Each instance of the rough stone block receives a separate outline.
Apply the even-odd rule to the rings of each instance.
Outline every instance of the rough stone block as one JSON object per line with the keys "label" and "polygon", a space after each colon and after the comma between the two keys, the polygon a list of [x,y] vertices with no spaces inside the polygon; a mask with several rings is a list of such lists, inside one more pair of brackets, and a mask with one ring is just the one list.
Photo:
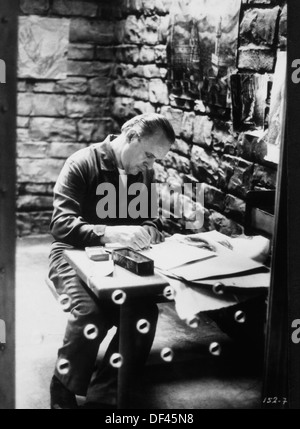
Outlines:
{"label": "rough stone block", "polygon": [[171,152],[169,151],[164,159],[163,158],[162,164],[167,168],[173,168],[177,170],[178,172],[186,174],[190,172],[190,162],[188,158],[182,156],[175,153],[176,152]]}
{"label": "rough stone block", "polygon": [[97,17],[97,6],[96,2],[81,1],[75,0],[69,1],[71,0],[54,0],[52,7],[52,12],[59,15],[66,16],[70,16],[93,17]]}
{"label": "rough stone block", "polygon": [[55,93],[56,83],[56,81],[39,81],[33,84],[32,89],[33,92],[42,93]]}
{"label": "rough stone block", "polygon": [[161,17],[161,18],[158,24],[158,43],[161,44],[166,44],[167,42],[167,37],[169,33],[170,18],[167,14],[167,16]]}
{"label": "rough stone block", "polygon": [[18,142],[17,145],[17,157],[20,158],[46,158],[48,153],[48,143],[44,142],[32,142],[29,141],[25,142]]}
{"label": "rough stone block", "polygon": [[85,19],[77,18],[71,19],[70,32],[70,42],[75,43],[94,43],[100,45],[109,45],[114,44],[115,39],[113,21],[93,21]]}
{"label": "rough stone block", "polygon": [[193,137],[193,142],[202,146],[206,147],[210,147],[212,142],[212,135],[213,121],[207,116],[203,116],[197,115],[195,118],[194,124]]}
{"label": "rough stone block", "polygon": [[210,229],[219,231],[219,232],[228,236],[240,235],[243,234],[243,227],[234,221],[225,217],[225,216],[219,213],[212,210],[210,216]]}
{"label": "rough stone block", "polygon": [[30,136],[29,135],[29,129],[27,128],[17,128],[17,141],[20,142],[25,142],[25,143],[31,140]]}
{"label": "rough stone block", "polygon": [[184,112],[182,123],[182,127],[181,132],[182,137],[188,140],[191,140],[193,137],[194,130],[195,114],[194,112]]}
{"label": "rough stone block", "polygon": [[165,116],[170,122],[174,129],[176,136],[180,136],[182,127],[183,114],[183,110],[175,109],[171,107],[167,106],[163,106],[161,109],[161,114]]}
{"label": "rough stone block", "polygon": [[144,27],[142,20],[133,15],[129,15],[123,24],[124,26],[123,31],[123,35],[122,40],[118,40],[119,42],[135,44],[141,44],[143,40],[142,39],[142,35],[145,30]]}
{"label": "rough stone block", "polygon": [[65,112],[64,104],[65,100],[63,96],[44,94],[21,93],[18,97],[18,114],[22,116],[64,116]]}
{"label": "rough stone block", "polygon": [[245,213],[245,205],[246,207],[245,201],[234,196],[227,194],[225,198],[225,205],[224,214],[229,216],[229,217],[234,219],[238,222],[243,224],[244,223]]}
{"label": "rough stone block", "polygon": [[168,105],[169,103],[169,94],[167,85],[160,79],[153,79],[150,81],[149,88],[149,96],[150,102],[154,103],[154,104],[158,103],[159,104]]}
{"label": "rough stone block", "polygon": [[134,106],[135,102],[133,98],[121,97],[115,97],[113,104],[112,112],[114,117],[122,118],[126,118],[135,116],[135,111]]}
{"label": "rough stone block", "polygon": [[218,189],[207,184],[203,184],[204,186],[204,200],[205,208],[213,208],[223,213],[225,204],[224,200],[225,198],[225,194],[221,191]]}
{"label": "rough stone block", "polygon": [[130,79],[120,79],[115,82],[115,91],[118,96],[126,96],[135,98],[140,99],[145,101],[149,101],[149,82],[145,79],[135,77]]}
{"label": "rough stone block", "polygon": [[23,116],[42,116],[57,117],[65,115],[65,97],[61,95],[45,94],[21,93],[18,97],[18,115]]}
{"label": "rough stone block", "polygon": [[279,46],[281,50],[286,50],[287,44],[287,3],[283,8],[281,12],[279,24]]}
{"label": "rough stone block", "polygon": [[75,76],[94,77],[92,76],[99,77],[107,77],[111,76],[114,68],[114,65],[111,63],[103,63],[95,61],[94,62],[78,61],[68,60],[68,72],[69,76]]}
{"label": "rough stone block", "polygon": [[20,0],[20,8],[23,13],[28,14],[44,15],[48,12],[50,4],[49,5],[49,0]]}
{"label": "rough stone block", "polygon": [[140,66],[137,67],[138,71],[138,73],[140,73],[146,78],[152,79],[153,78],[165,78],[167,71],[165,68],[159,68],[155,65],[154,64],[150,65]]}
{"label": "rough stone block", "polygon": [[138,100],[134,102],[134,110],[137,115],[147,113],[155,113],[155,109],[153,105],[151,103]]}
{"label": "rough stone block", "polygon": [[27,117],[18,116],[17,119],[17,127],[20,128],[28,128],[29,124],[29,118]]}
{"label": "rough stone block", "polygon": [[121,10],[124,15],[128,14],[137,13],[141,13],[142,11],[143,5],[142,0],[120,0],[119,2],[119,6]]}
{"label": "rough stone block", "polygon": [[222,164],[223,169],[227,178],[227,188],[230,192],[240,197],[241,198],[245,198],[246,194],[251,188],[253,168],[253,164],[241,158],[236,157],[228,155],[225,155],[223,158],[224,162]]}
{"label": "rough stone block", "polygon": [[29,194],[38,195],[47,195],[53,197],[53,192],[54,184],[46,184],[26,183],[18,183],[17,185],[18,195],[25,195]]}
{"label": "rough stone block", "polygon": [[95,51],[94,45],[84,44],[69,44],[68,53],[68,58],[71,60],[93,60],[94,58],[94,49]]}
{"label": "rough stone block", "polygon": [[176,139],[172,146],[170,150],[171,150],[180,154],[188,157],[190,155],[191,149],[191,145],[180,139]]}
{"label": "rough stone block", "polygon": [[274,71],[275,61],[275,53],[272,49],[255,47],[243,47],[239,49],[238,58],[238,68],[242,70],[254,71],[262,73],[264,72],[271,73]]}
{"label": "rough stone block", "polygon": [[38,82],[34,84],[33,88],[33,92],[38,93],[51,93],[49,94],[58,93],[62,94],[73,93],[78,93],[82,94],[87,92],[88,88],[87,79],[79,77],[69,77],[65,79],[53,82]]}
{"label": "rough stone block", "polygon": [[247,45],[251,43],[258,46],[261,45],[272,46],[275,39],[277,20],[280,9],[278,6],[273,8],[261,9],[255,8],[246,10],[240,26],[240,40],[242,45]]}
{"label": "rough stone block", "polygon": [[25,195],[17,197],[16,206],[17,211],[24,211],[22,212],[41,210],[39,211],[46,210],[51,210],[53,207],[53,198],[49,196],[31,195]]}
{"label": "rough stone block", "polygon": [[248,160],[260,162],[264,160],[268,152],[267,144],[261,137],[261,133],[253,131],[254,132],[246,132],[240,136],[237,147],[237,154],[242,157]]}
{"label": "rough stone block", "polygon": [[160,183],[164,183],[167,181],[168,175],[167,169],[162,165],[156,162],[155,162],[153,167],[155,176],[155,181]]}
{"label": "rough stone block", "polygon": [[274,169],[259,165],[255,165],[254,168],[252,181],[254,186],[262,187],[268,189],[275,189],[277,184],[276,179],[277,181],[277,171]]}
{"label": "rough stone block", "polygon": [[26,92],[27,90],[27,82],[25,81],[18,80],[17,85],[17,91],[20,92]]}
{"label": "rough stone block", "polygon": [[94,96],[104,96],[109,97],[111,93],[113,85],[113,80],[112,82],[111,78],[99,77],[101,78],[94,78],[89,80],[89,84],[90,94]]}
{"label": "rough stone block", "polygon": [[32,104],[33,94],[29,93],[19,93],[17,97],[17,114],[20,116],[30,116],[32,111]]}
{"label": "rough stone block", "polygon": [[58,81],[56,82],[54,92],[60,93],[73,94],[83,94],[87,92],[88,86],[87,79],[85,78],[73,77],[68,77],[67,79]]}
{"label": "rough stone block", "polygon": [[18,182],[48,183],[52,182],[56,182],[58,176],[64,164],[65,160],[49,159],[27,159],[23,158],[17,160],[17,174]]}
{"label": "rough stone block", "polygon": [[65,119],[45,118],[32,118],[30,121],[30,128],[29,132],[30,138],[29,140],[42,141],[56,141],[60,142],[77,141],[77,136],[76,123],[74,120],[63,118]]}
{"label": "rough stone block", "polygon": [[114,121],[110,119],[101,119],[97,120],[87,119],[83,119],[78,122],[78,131],[79,135],[78,142],[100,142],[104,140],[107,136],[109,134],[116,132],[118,127]]}
{"label": "rough stone block", "polygon": [[167,55],[166,46],[164,45],[159,45],[154,47],[155,59],[156,64],[160,65],[164,65],[167,64]]}
{"label": "rough stone block", "polygon": [[74,153],[83,148],[87,147],[87,144],[81,143],[63,143],[53,142],[55,143],[50,143],[49,148],[48,154],[50,158],[65,159],[72,155]]}
{"label": "rough stone block", "polygon": [[123,15],[118,1],[116,2],[98,1],[98,17],[101,19],[106,20],[121,19]]}
{"label": "rough stone block", "polygon": [[147,46],[142,46],[140,51],[140,55],[139,59],[141,63],[146,64],[154,63],[155,61],[155,51],[153,47]]}
{"label": "rough stone block", "polygon": [[114,35],[115,43],[118,44],[123,44],[124,46],[125,30],[125,25],[126,21],[124,20],[119,20],[121,21],[117,21],[114,25]]}
{"label": "rough stone block", "polygon": [[183,174],[178,172],[176,169],[172,168],[168,168],[167,171],[167,177],[166,181],[168,184],[168,185],[173,187],[173,189],[176,188],[183,186],[184,184]]}
{"label": "rough stone block", "polygon": [[140,51],[139,47],[130,45],[125,45],[123,46],[118,46],[116,49],[116,59],[118,62],[127,63],[138,63],[140,59]]}
{"label": "rough stone block", "polygon": [[191,167],[193,175],[200,183],[204,182],[214,186],[218,185],[219,175],[219,160],[215,154],[208,152],[204,149],[198,146],[193,146],[191,153]]}
{"label": "rough stone block", "polygon": [[131,15],[126,18],[123,35],[119,29],[119,36],[122,39],[117,42],[125,43],[154,45],[158,44],[158,30],[160,23],[160,16],[142,17],[138,18],[133,15]]}
{"label": "rough stone block", "polygon": [[236,154],[238,135],[235,134],[232,129],[232,124],[221,121],[214,121],[214,123],[211,134],[212,142],[212,147],[215,151],[235,156]]}
{"label": "rough stone block", "polygon": [[66,112],[68,117],[71,118],[94,117],[105,117],[110,111],[110,100],[107,98],[94,97],[86,96],[79,96],[75,95],[73,96],[69,96],[66,101]]}
{"label": "rough stone block", "polygon": [[96,50],[95,59],[102,61],[109,61],[114,62],[116,57],[115,49],[114,47],[106,46],[97,46]]}
{"label": "rough stone block", "polygon": [[19,237],[34,234],[44,234],[49,233],[49,227],[52,215],[52,211],[41,211],[37,212],[21,212],[17,213],[17,233]]}
{"label": "rough stone block", "polygon": [[147,15],[160,14],[164,14],[166,13],[166,9],[163,1],[161,0],[142,0],[142,9],[144,14]]}

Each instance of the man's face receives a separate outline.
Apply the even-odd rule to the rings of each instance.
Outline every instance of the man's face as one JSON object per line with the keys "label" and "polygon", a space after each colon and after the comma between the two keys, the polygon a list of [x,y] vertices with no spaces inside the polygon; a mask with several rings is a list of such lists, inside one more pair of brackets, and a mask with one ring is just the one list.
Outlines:
{"label": "man's face", "polygon": [[169,150],[171,145],[170,141],[166,137],[163,131],[159,130],[153,134],[153,135],[141,138],[136,134],[126,141],[127,143],[122,153],[122,160],[123,166],[127,174],[135,175],[148,169],[152,169],[155,160],[163,159]]}

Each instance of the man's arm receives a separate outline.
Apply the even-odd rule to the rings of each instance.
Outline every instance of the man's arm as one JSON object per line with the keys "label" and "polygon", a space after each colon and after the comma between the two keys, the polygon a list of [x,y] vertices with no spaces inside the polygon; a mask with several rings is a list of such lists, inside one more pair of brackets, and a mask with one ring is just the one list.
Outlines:
{"label": "man's arm", "polygon": [[86,222],[82,216],[82,204],[87,188],[87,184],[82,170],[73,160],[67,160],[60,174],[54,189],[54,209],[52,219],[50,226],[50,230],[55,240],[69,244],[75,247],[95,246],[100,244],[100,238],[94,231],[94,226]]}
{"label": "man's arm", "polygon": [[123,225],[106,227],[104,236],[99,237],[96,225],[92,225],[85,221],[82,215],[82,208],[88,184],[84,175],[84,165],[79,166],[76,162],[68,159],[60,174],[54,189],[54,209],[50,229],[52,234],[55,239],[78,248],[103,245],[103,244],[117,242],[123,245],[138,249],[148,248],[150,241],[150,236],[142,226],[133,226]]}

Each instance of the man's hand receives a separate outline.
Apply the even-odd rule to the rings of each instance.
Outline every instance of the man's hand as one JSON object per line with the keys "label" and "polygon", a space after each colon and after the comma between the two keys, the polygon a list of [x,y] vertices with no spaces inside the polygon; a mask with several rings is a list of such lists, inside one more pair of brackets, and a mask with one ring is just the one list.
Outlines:
{"label": "man's hand", "polygon": [[121,226],[106,226],[105,233],[103,239],[103,244],[110,243],[119,243],[127,247],[130,247],[135,250],[140,250],[145,249],[150,247],[151,237],[144,227],[140,226],[127,226],[123,225]]}
{"label": "man's hand", "polygon": [[162,233],[156,228],[152,226],[148,225],[144,225],[143,228],[147,231],[151,238],[151,243],[153,244],[157,244],[161,242],[164,242],[165,240],[164,234]]}

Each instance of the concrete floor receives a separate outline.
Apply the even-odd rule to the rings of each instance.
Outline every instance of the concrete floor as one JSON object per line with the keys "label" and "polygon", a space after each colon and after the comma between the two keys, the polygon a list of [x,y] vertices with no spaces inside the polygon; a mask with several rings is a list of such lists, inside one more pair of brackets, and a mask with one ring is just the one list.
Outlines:
{"label": "concrete floor", "polygon": [[[184,323],[177,318],[172,303],[160,306],[160,316],[154,345],[137,392],[135,408],[156,409],[201,409],[260,408],[261,376],[262,357],[250,347],[247,351],[231,340],[207,317],[203,317],[201,329],[193,330],[187,329]],[[67,317],[61,310],[45,283],[45,278],[47,274],[48,256],[51,239],[47,236],[18,239],[17,251],[16,296],[17,301],[16,328],[16,409],[49,409],[49,385],[55,363],[57,350],[61,344]],[[175,353],[174,361],[170,364],[162,363],[159,352],[166,346],[171,346]],[[222,343],[223,351],[221,357],[214,357],[208,353],[208,346],[213,340]],[[99,352],[100,359],[105,347],[105,343]],[[82,402],[84,398],[77,398]]]}

